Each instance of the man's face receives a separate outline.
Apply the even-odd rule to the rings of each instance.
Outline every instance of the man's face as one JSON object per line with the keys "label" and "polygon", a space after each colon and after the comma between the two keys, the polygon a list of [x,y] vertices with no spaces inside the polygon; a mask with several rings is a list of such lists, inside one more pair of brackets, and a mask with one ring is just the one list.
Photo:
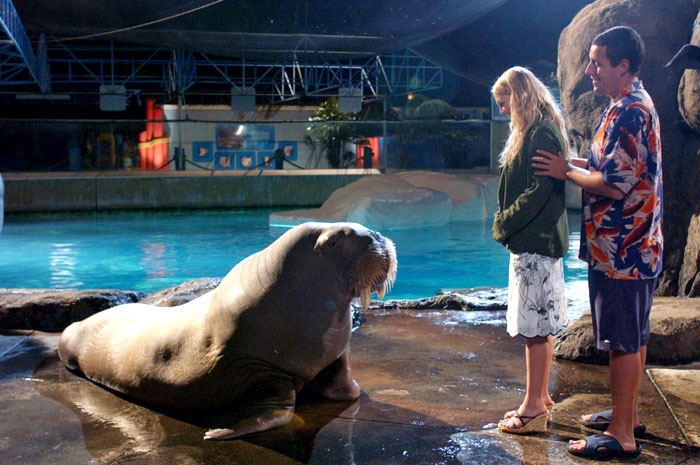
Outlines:
{"label": "man's face", "polygon": [[617,66],[612,66],[607,56],[605,46],[592,45],[589,54],[589,63],[586,69],[585,74],[591,78],[594,92],[598,94],[607,95],[613,98],[617,96],[625,85],[625,78],[627,74],[628,61],[623,59]]}

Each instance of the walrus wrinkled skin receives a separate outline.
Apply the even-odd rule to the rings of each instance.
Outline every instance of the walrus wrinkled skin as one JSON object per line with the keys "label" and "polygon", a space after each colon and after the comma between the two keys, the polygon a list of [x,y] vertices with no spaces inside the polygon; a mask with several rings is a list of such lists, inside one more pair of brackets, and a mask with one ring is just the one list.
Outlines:
{"label": "walrus wrinkled skin", "polygon": [[268,247],[238,263],[214,290],[178,307],[165,308],[136,303],[116,306],[67,327],[59,341],[58,355],[67,367],[102,385],[138,401],[166,409],[227,418],[226,429],[213,429],[206,432],[205,439],[227,439],[284,425],[292,420],[297,392],[309,382],[323,395],[334,400],[355,400],[361,392],[352,375],[349,354],[351,330],[350,300],[359,295],[366,309],[373,291],[382,299],[395,280],[397,262],[394,244],[380,234],[355,223],[305,223],[289,230]]}

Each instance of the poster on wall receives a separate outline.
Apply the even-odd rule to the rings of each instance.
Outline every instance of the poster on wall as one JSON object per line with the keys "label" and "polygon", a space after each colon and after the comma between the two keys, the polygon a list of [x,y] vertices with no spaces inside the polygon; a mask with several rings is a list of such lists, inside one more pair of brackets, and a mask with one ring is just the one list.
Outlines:
{"label": "poster on wall", "polygon": [[193,161],[198,162],[211,162],[213,159],[213,142],[209,141],[194,141],[192,151],[193,157]]}
{"label": "poster on wall", "polygon": [[234,169],[234,154],[229,152],[217,152],[215,159],[215,168],[219,170],[230,170]]}
{"label": "poster on wall", "polygon": [[215,169],[236,169],[240,170],[261,169],[275,169],[274,154],[276,150],[282,150],[286,160],[293,161],[297,160],[297,141],[284,141],[276,142],[275,137],[275,126],[270,124],[241,124],[221,123],[216,125],[214,142],[200,141],[193,142],[193,161],[205,162],[215,160]]}
{"label": "poster on wall", "polygon": [[255,150],[273,150],[275,142],[274,131],[274,125],[250,125],[248,133],[248,148]]}
{"label": "poster on wall", "polygon": [[270,151],[259,151],[257,161],[257,169],[273,169],[275,164],[274,157],[274,152]]}
{"label": "poster on wall", "polygon": [[252,151],[240,151],[236,153],[236,169],[253,169],[255,164],[255,153]]}
{"label": "poster on wall", "polygon": [[282,149],[286,160],[295,161],[297,160],[297,141],[281,141],[277,143],[277,148]]}
{"label": "poster on wall", "polygon": [[217,149],[233,149],[244,148],[246,147],[247,131],[245,125],[233,124],[218,124],[216,128],[216,145]]}

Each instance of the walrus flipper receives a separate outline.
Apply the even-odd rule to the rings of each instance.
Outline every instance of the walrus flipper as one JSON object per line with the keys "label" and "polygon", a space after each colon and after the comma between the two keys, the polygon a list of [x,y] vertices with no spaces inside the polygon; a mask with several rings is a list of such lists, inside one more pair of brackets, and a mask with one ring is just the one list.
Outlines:
{"label": "walrus flipper", "polygon": [[338,359],[325,368],[315,377],[311,383],[312,388],[323,396],[332,400],[342,401],[353,400],[357,399],[360,394],[360,389],[358,383],[353,379],[350,361],[349,346]]}
{"label": "walrus flipper", "polygon": [[250,394],[256,398],[245,401],[243,410],[227,415],[223,415],[212,423],[217,424],[232,424],[231,428],[211,428],[204,435],[204,440],[220,440],[231,439],[253,433],[263,431],[285,425],[291,421],[294,415],[296,396],[296,391],[293,383],[289,378],[276,380],[268,380],[253,387]]}

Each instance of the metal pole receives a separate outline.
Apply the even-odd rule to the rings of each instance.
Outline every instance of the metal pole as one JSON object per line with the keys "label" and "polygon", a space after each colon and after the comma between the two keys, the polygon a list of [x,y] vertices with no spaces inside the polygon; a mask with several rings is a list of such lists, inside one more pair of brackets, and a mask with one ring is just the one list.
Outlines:
{"label": "metal pole", "polygon": [[383,115],[382,130],[383,150],[383,154],[380,155],[383,157],[384,167],[387,168],[388,160],[389,159],[388,154],[388,149],[389,145],[387,137],[387,98],[388,97],[384,96],[383,101]]}
{"label": "metal pole", "polygon": [[175,161],[176,165],[176,170],[185,170],[184,154],[182,146],[182,93],[180,90],[178,93],[178,147],[176,153],[176,157]]}

